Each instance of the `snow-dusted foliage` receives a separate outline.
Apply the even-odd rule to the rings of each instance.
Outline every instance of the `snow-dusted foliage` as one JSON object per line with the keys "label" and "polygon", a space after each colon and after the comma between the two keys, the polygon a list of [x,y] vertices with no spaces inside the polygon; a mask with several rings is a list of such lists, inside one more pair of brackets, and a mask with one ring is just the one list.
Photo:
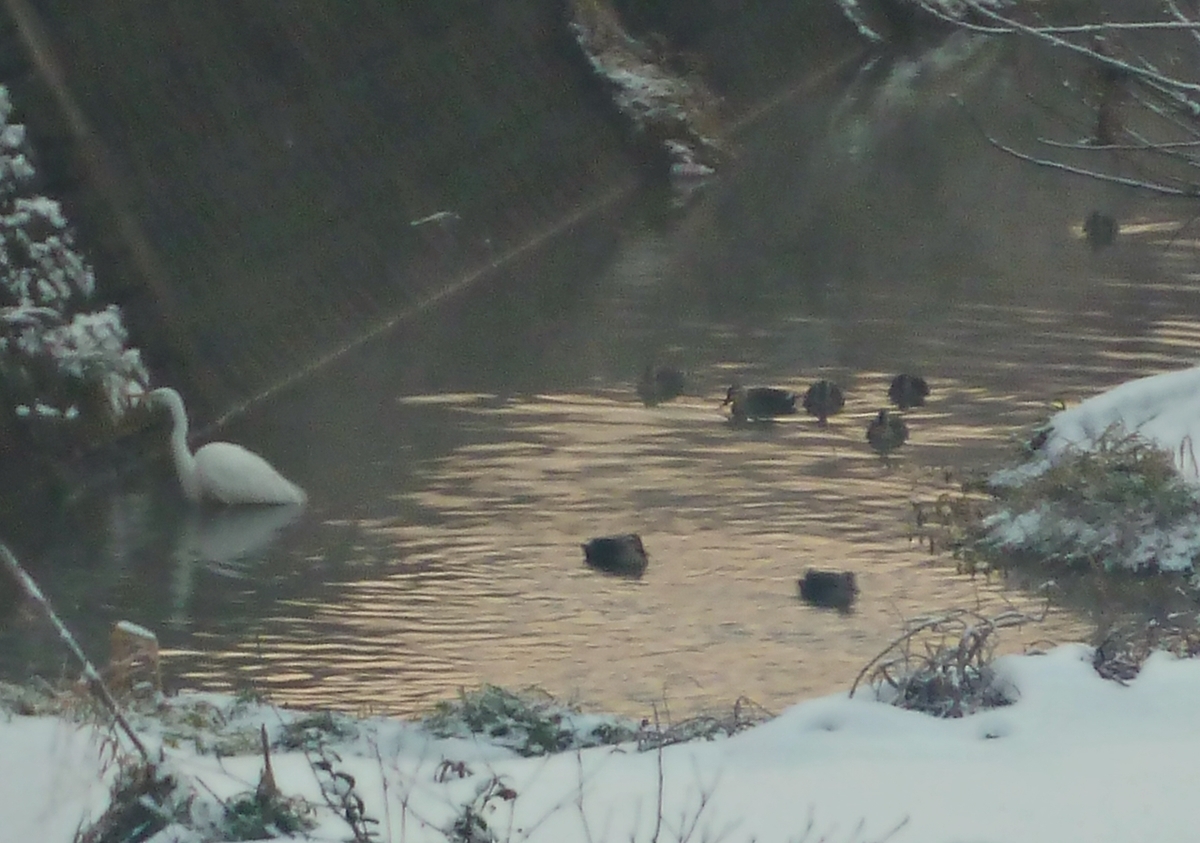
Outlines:
{"label": "snow-dusted foliage", "polygon": [[1053,416],[1036,439],[1036,448],[1027,462],[994,475],[990,481],[1003,506],[983,522],[984,542],[999,549],[1079,567],[1125,568],[1137,571],[1195,571],[1200,559],[1200,476],[1194,443],[1200,436],[1200,366],[1129,381]]}
{"label": "snow-dusted foliage", "polygon": [[90,410],[104,415],[88,421],[103,423],[118,420],[147,383],[147,374],[137,351],[126,347],[127,335],[118,307],[93,301],[96,280],[91,265],[75,248],[74,236],[58,202],[35,192],[35,169],[30,160],[25,127],[9,122],[13,110],[7,89],[0,85],[0,412],[23,417],[74,419],[87,417]]}

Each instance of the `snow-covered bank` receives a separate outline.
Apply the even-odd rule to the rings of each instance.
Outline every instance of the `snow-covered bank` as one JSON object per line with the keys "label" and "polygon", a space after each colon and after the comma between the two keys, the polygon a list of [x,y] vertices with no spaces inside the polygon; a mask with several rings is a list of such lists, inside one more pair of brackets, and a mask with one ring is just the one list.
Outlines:
{"label": "snow-covered bank", "polygon": [[[1096,675],[1090,648],[1072,644],[1043,655],[1003,656],[994,665],[1015,703],[965,718],[942,720],[845,693],[801,703],[769,722],[733,736],[639,753],[634,741],[527,758],[481,738],[436,738],[418,724],[381,719],[327,721],[231,698],[188,696],[174,701],[162,719],[142,718],[138,730],[165,755],[161,768],[181,782],[172,808],[180,822],[156,833],[155,842],[233,839],[218,833],[223,808],[256,789],[264,766],[256,737],[260,724],[269,729],[274,779],[281,793],[300,800],[311,826],[304,839],[343,840],[353,837],[344,806],[360,802],[375,839],[386,841],[648,841],[652,840],[1011,841],[1189,841],[1195,839],[1191,765],[1200,748],[1200,662],[1154,655],[1133,682],[1124,686]],[[105,761],[96,730],[46,716],[11,716],[1,723],[0,841],[69,841],[76,822],[98,815],[114,765]]]}
{"label": "snow-covered bank", "polygon": [[675,71],[664,53],[633,37],[626,32],[615,9],[610,3],[593,0],[574,0],[568,4],[571,32],[597,78],[605,83],[619,112],[628,119],[638,139],[660,148],[669,164],[669,175],[683,197],[700,182],[715,174],[718,166],[728,155],[717,135],[719,102],[697,74]]}
{"label": "snow-covered bank", "polygon": [[1003,506],[983,522],[985,546],[1076,566],[1095,566],[1147,572],[1162,571],[1194,572],[1200,553],[1200,472],[1194,444],[1200,433],[1200,367],[1130,381],[1054,415],[1036,438],[1029,461],[994,475],[991,482]]}
{"label": "snow-covered bank", "polygon": [[1044,462],[1050,463],[1072,450],[1092,450],[1115,428],[1138,437],[1170,454],[1180,475],[1194,484],[1200,484],[1200,466],[1197,462],[1194,443],[1200,438],[1200,366],[1129,381],[1053,415],[1048,424],[1047,435],[1042,448]]}

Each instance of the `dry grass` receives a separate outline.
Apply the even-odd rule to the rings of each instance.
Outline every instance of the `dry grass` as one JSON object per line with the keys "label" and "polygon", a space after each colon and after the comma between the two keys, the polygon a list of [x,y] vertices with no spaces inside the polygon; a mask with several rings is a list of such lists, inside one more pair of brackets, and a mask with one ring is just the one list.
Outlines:
{"label": "dry grass", "polygon": [[1090,520],[1097,515],[1106,516],[1130,507],[1153,514],[1155,523],[1162,525],[1196,511],[1197,501],[1194,492],[1181,475],[1172,454],[1137,435],[1115,425],[1107,429],[1090,449],[1071,449],[1056,458],[1048,470],[1020,486],[1001,491],[1001,499],[1018,506],[1045,501],[1061,506],[1068,516]]}
{"label": "dry grass", "polygon": [[864,679],[880,698],[902,708],[919,711],[943,718],[963,717],[980,710],[1012,704],[1011,693],[998,682],[992,667],[998,631],[1041,621],[1044,617],[1011,610],[992,616],[965,609],[958,609],[939,616],[914,619],[906,624],[905,631],[861,670],[849,690],[852,697]]}
{"label": "dry grass", "polygon": [[728,714],[715,714],[703,713],[674,723],[670,722],[669,709],[664,705],[663,713],[666,724],[661,723],[657,707],[653,721],[645,720],[637,736],[639,751],[657,750],[669,745],[697,740],[707,740],[730,736],[770,720],[775,716],[750,698],[740,697]]}
{"label": "dry grass", "polygon": [[440,737],[464,736],[469,734],[482,735],[527,757],[595,746],[616,744],[636,740],[638,733],[637,723],[616,717],[595,718],[590,728],[582,729],[577,722],[583,718],[576,706],[560,703],[543,690],[534,688],[512,691],[497,686],[487,685],[474,691],[461,690],[458,700],[439,703],[432,714],[422,724],[430,733]]}
{"label": "dry grass", "polygon": [[1158,651],[1168,652],[1182,658],[1191,658],[1200,655],[1200,629],[1194,612],[1172,614],[1165,618],[1146,621],[1127,621],[1110,624],[1098,630],[1094,642],[1093,666],[1102,677],[1125,684],[1135,678],[1150,655]]}

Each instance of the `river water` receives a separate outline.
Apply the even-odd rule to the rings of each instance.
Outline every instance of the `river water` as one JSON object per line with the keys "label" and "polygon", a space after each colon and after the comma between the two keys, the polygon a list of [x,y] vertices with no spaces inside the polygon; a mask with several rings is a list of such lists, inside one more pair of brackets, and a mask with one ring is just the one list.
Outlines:
{"label": "river water", "polygon": [[[263,690],[283,704],[410,714],[479,683],[534,687],[597,708],[643,717],[654,703],[676,716],[729,706],[742,695],[771,710],[842,688],[914,617],[958,607],[1039,611],[1040,599],[1004,582],[957,574],[953,560],[914,540],[913,503],[953,491],[958,477],[1012,460],[1018,437],[1053,408],[1132,377],[1192,364],[1200,341],[1194,230],[1177,231],[1189,209],[1032,167],[991,148],[951,93],[1026,141],[1042,129],[1009,119],[1025,112],[1003,53],[961,44],[947,52],[885,63],[782,99],[739,130],[731,168],[683,213],[663,214],[650,201],[630,200],[351,353],[219,432],[266,455],[311,494],[307,508],[194,512],[178,501],[165,463],[50,518],[57,538],[27,560],[66,619],[100,658],[111,622],[129,619],[158,632],[168,687]],[[847,407],[823,429],[802,415],[769,426],[731,427],[718,406],[732,380],[802,389],[817,378],[834,378],[847,393]],[[6,675],[70,673],[65,656],[32,608],[12,600],[3,608],[0,665]],[[919,371],[933,387],[928,405],[907,413],[911,441],[886,464],[867,447],[864,432],[897,371]],[[605,576],[583,567],[581,541],[617,532],[640,532],[651,558],[640,581]],[[810,566],[855,571],[863,592],[853,613],[806,607],[797,597],[796,579]],[[648,408],[635,396],[636,377],[650,361],[678,365],[689,374],[685,395]],[[1005,647],[1088,636],[1088,618],[1053,607],[1043,622],[1006,634]],[[1124,228],[1114,247],[1093,253],[1079,227],[1094,208],[1116,214]]]}

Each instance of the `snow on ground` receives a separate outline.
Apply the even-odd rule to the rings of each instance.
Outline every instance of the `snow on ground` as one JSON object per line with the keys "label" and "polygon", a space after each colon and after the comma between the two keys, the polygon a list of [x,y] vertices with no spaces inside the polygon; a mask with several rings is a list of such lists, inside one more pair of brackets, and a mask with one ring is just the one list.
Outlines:
{"label": "snow on ground", "polygon": [[43,718],[15,718],[7,723],[0,723],[0,838],[5,843],[69,841],[82,821],[101,812],[109,799],[100,772],[102,751],[94,732],[57,719]]}
{"label": "snow on ground", "polygon": [[[382,841],[447,841],[454,823],[473,804],[478,841],[643,841],[658,840],[793,841],[1012,841],[1018,843],[1196,841],[1194,760],[1200,753],[1200,662],[1155,654],[1129,686],[1100,678],[1092,669],[1090,648],[1070,644],[1043,655],[1004,656],[996,661],[997,672],[1018,697],[1015,704],[960,719],[943,720],[842,694],[801,703],[769,722],[729,738],[673,745],[659,752],[638,752],[632,743],[526,759],[483,740],[434,739],[414,724],[382,719],[360,721],[333,744],[335,770],[350,775]],[[105,793],[97,748],[83,731],[52,718],[15,716],[0,725],[0,842],[67,843],[80,819],[96,815]],[[250,739],[236,755],[199,754],[193,741],[169,739],[143,722],[148,738],[166,752],[166,767],[192,784],[191,816],[202,824],[220,814],[218,798],[228,801],[255,788],[263,764]],[[280,790],[324,806],[315,762],[321,755],[310,745],[307,751],[277,748],[271,757]],[[326,807],[306,840],[348,839],[348,825]],[[253,705],[230,717],[230,723],[268,723],[278,741],[282,712]],[[160,832],[154,841],[220,839],[177,827]],[[234,701],[210,696],[208,702],[229,714]]]}
{"label": "snow on ground", "polygon": [[1090,448],[1111,428],[1117,426],[1156,444],[1174,457],[1177,469],[1191,482],[1200,484],[1200,467],[1197,463],[1194,443],[1200,439],[1200,366],[1129,381],[1057,414],[1048,422],[1051,431],[1043,449],[1051,461],[1072,448]]}

